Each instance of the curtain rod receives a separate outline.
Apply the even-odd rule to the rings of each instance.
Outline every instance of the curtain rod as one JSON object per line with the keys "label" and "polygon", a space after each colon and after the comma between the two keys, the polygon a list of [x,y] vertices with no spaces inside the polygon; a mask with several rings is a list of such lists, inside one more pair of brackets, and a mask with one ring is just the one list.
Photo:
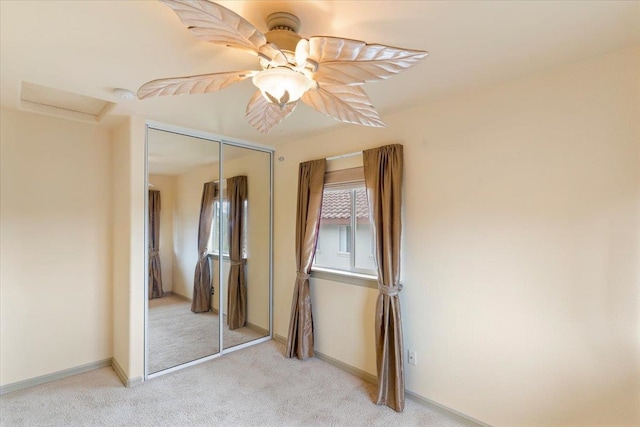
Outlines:
{"label": "curtain rod", "polygon": [[326,158],[327,161],[335,160],[340,159],[347,158],[359,155],[362,155],[362,151],[356,151],[358,152],[354,152],[340,155],[329,157]]}

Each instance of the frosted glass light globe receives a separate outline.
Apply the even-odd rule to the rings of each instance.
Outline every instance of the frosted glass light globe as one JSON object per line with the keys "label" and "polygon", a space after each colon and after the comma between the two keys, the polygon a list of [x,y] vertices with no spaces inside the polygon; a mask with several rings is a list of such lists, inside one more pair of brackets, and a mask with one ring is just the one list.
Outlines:
{"label": "frosted glass light globe", "polygon": [[286,67],[277,67],[262,71],[254,76],[252,80],[255,86],[259,88],[265,98],[270,102],[278,104],[282,106],[285,104],[297,101],[312,85],[312,81],[303,74]]}

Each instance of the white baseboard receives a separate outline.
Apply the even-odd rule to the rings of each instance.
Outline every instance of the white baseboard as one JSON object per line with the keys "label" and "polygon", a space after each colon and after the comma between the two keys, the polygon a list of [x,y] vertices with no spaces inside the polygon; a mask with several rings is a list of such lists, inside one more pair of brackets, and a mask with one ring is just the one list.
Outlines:
{"label": "white baseboard", "polygon": [[[142,377],[128,378],[116,360],[112,358],[102,360],[52,373],[30,379],[9,384],[0,387],[0,395],[20,390],[78,374],[101,368],[111,366],[125,387],[133,387],[144,382]],[[406,396],[411,400],[435,411],[446,415],[453,418],[467,426],[472,426],[491,427],[490,425],[447,407],[409,390],[405,390]],[[315,357],[344,371],[371,383],[377,384],[377,380],[376,376],[326,355],[320,352],[314,351]],[[286,345],[288,339],[275,333],[272,338],[276,341]]]}
{"label": "white baseboard", "polygon": [[127,378],[124,372],[115,359],[109,358],[106,359],[71,368],[25,380],[5,385],[0,387],[0,395],[28,388],[49,382],[101,368],[111,366],[125,387],[132,387],[140,384],[144,381],[142,377],[131,378]]}
{"label": "white baseboard", "polygon": [[444,414],[450,417],[454,418],[465,426],[472,427],[480,426],[481,427],[493,427],[488,424],[467,415],[438,403],[430,399],[426,398],[408,390],[405,390],[405,395],[411,400],[424,406],[428,407],[436,412]]}
{"label": "white baseboard", "polygon": [[173,296],[184,301],[191,302],[192,300],[192,299],[188,297],[181,294],[175,293],[172,291],[168,291],[163,293],[163,297],[168,296]]}
{"label": "white baseboard", "polygon": [[[405,389],[405,394],[409,399],[426,407],[438,413],[440,413],[452,418],[464,425],[470,427],[491,427],[490,425],[466,415],[460,412],[440,404],[430,399],[424,397],[414,392]],[[347,364],[336,359],[314,350],[315,357],[340,369],[373,384],[377,384],[377,376]],[[273,339],[286,345],[288,339],[275,333]]]}
{"label": "white baseboard", "polygon": [[286,345],[287,343],[287,338],[283,336],[278,334],[274,334],[273,337],[274,340],[278,342]]}
{"label": "white baseboard", "polygon": [[111,365],[114,371],[124,386],[129,388],[140,384],[144,381],[142,377],[128,378],[124,371],[115,359],[112,359]]}
{"label": "white baseboard", "polygon": [[125,387],[127,386],[128,379],[126,375],[123,370],[115,359],[112,359],[112,365],[111,363],[112,368],[118,377]]}
{"label": "white baseboard", "polygon": [[337,367],[342,370],[373,384],[377,384],[377,376],[365,371],[352,366],[322,353],[314,350],[314,355],[319,359],[332,365]]}
{"label": "white baseboard", "polygon": [[[184,301],[191,303],[192,299],[188,297],[181,294],[176,293],[172,291],[164,291],[163,293],[163,297],[170,296],[172,296]],[[219,314],[219,310],[213,307],[211,307],[211,311],[215,314]]]}
{"label": "white baseboard", "polygon": [[247,321],[245,326],[260,334],[262,336],[269,336],[269,330],[254,324]]}
{"label": "white baseboard", "polygon": [[112,358],[109,358],[75,367],[25,380],[5,385],[0,387],[0,395],[20,390],[53,381],[74,375],[105,367],[112,366]]}
{"label": "white baseboard", "polygon": [[[344,371],[345,371],[366,381],[377,385],[377,377],[374,375],[365,371],[345,363],[334,358],[317,351],[314,348],[314,356],[321,360],[337,367]],[[274,340],[286,345],[287,343],[287,338],[277,334],[274,334]]]}

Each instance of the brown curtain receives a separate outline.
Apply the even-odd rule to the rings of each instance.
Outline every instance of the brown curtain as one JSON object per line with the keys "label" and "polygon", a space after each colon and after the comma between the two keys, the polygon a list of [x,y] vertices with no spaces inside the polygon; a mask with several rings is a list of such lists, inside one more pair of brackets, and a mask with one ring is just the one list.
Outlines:
{"label": "brown curtain", "polygon": [[207,246],[210,238],[213,219],[214,205],[215,199],[217,195],[217,184],[213,182],[206,182],[203,187],[198,233],[198,260],[195,269],[193,295],[191,311],[195,313],[202,312],[206,312],[210,310],[212,281],[211,274],[211,263],[208,254],[209,251]]}
{"label": "brown curtain", "polygon": [[230,330],[237,329],[245,326],[246,318],[246,289],[245,266],[246,259],[243,259],[244,211],[248,193],[246,176],[238,176],[227,179],[227,197],[229,204],[228,227],[230,268],[228,279],[227,316],[227,322]]}
{"label": "brown curtain", "polygon": [[403,145],[389,145],[373,149],[363,151],[364,172],[374,239],[379,291],[375,315],[376,349],[378,384],[377,404],[386,405],[400,413],[404,407],[403,342],[400,307],[398,294],[402,287],[399,282],[400,276],[401,210],[401,200],[403,165]]}
{"label": "brown curtain", "polygon": [[156,190],[149,190],[148,216],[149,238],[149,270],[148,291],[149,299],[160,298],[163,296],[163,292],[161,272],[161,266],[159,254],[159,241],[160,237],[159,233],[161,201],[160,192]]}
{"label": "brown curtain", "polygon": [[324,176],[326,163],[325,158],[299,164],[299,171],[296,224],[296,242],[295,240],[297,274],[293,296],[286,355],[288,358],[296,357],[303,360],[313,356],[313,325],[309,284],[309,276],[316,248],[320,219],[323,191]]}

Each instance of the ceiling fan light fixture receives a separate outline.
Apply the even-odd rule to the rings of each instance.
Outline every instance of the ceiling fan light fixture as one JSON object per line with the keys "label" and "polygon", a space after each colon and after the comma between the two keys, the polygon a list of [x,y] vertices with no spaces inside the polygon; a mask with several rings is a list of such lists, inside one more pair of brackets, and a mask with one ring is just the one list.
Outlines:
{"label": "ceiling fan light fixture", "polygon": [[327,36],[314,36],[303,39],[298,33],[301,21],[289,12],[277,12],[267,17],[268,32],[264,34],[238,14],[210,0],[160,0],[175,11],[181,21],[196,36],[209,42],[245,51],[258,56],[262,71],[252,69],[159,79],[146,82],[138,91],[138,97],[142,99],[153,96],[210,93],[225,88],[250,77],[260,92],[256,91],[247,105],[246,116],[250,124],[264,134],[291,113],[300,100],[317,111],[342,122],[382,128],[383,123],[369,98],[361,86],[365,83],[386,79],[414,65],[427,56],[429,52],[368,43],[363,41]]}
{"label": "ceiling fan light fixture", "polygon": [[312,86],[312,81],[306,76],[287,67],[277,67],[264,70],[255,75],[252,79],[255,86],[258,87],[267,101],[282,106],[285,104],[294,102],[300,99]]}

